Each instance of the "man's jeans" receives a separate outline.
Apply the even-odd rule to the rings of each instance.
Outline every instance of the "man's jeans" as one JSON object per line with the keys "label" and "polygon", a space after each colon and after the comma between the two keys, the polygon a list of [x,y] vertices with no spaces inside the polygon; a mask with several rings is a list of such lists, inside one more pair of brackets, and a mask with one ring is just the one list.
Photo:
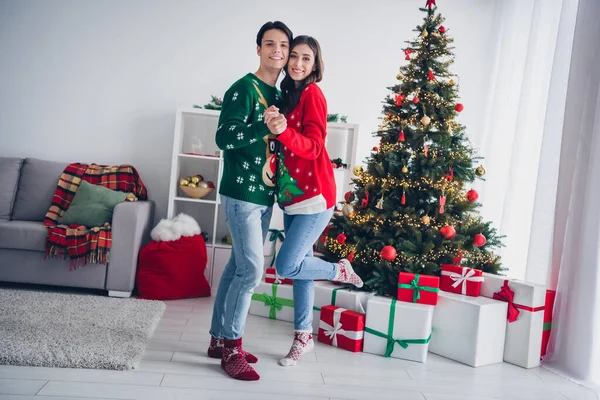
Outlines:
{"label": "man's jeans", "polygon": [[210,332],[212,336],[231,340],[243,337],[245,323],[253,292],[260,282],[263,274],[264,261],[263,248],[265,239],[268,231],[272,213],[272,206],[268,207],[230,198],[221,195],[221,203],[232,238],[232,249],[231,256],[224,270],[220,280],[214,306]]}

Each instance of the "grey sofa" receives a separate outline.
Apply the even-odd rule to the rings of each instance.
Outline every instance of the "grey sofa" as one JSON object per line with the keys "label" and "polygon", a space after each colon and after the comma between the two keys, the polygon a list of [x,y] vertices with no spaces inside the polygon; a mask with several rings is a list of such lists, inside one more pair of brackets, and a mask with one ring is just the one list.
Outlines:
{"label": "grey sofa", "polygon": [[112,225],[112,239],[110,261],[107,265],[92,264],[70,271],[70,260],[59,258],[45,258],[45,248],[47,231],[42,222],[49,208],[60,176],[68,163],[48,161],[31,158],[0,157],[0,281],[100,289],[108,291],[108,296],[121,297],[129,297],[134,287],[139,250],[148,240],[150,227],[153,222],[154,202],[150,201],[127,202],[118,204],[114,210]]}

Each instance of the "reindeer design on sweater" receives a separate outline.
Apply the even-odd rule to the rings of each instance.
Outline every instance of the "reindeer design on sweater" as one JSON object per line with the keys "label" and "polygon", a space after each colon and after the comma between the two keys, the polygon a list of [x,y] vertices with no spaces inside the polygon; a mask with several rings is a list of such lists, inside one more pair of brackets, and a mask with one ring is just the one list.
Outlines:
{"label": "reindeer design on sweater", "polygon": [[[270,133],[262,138],[266,144],[266,160],[263,166],[262,173],[262,178],[265,185],[269,187],[274,187],[275,185],[277,165],[277,148],[276,135]],[[266,100],[256,84],[254,82],[253,84],[259,96],[258,102],[264,106],[265,110],[269,108],[269,106]]]}

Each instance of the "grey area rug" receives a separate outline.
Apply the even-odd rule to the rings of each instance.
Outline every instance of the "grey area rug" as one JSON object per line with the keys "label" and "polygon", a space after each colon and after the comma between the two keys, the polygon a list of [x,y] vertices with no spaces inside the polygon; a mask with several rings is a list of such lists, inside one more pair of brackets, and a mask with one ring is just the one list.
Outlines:
{"label": "grey area rug", "polygon": [[155,329],[165,308],[164,302],[132,299],[112,298],[102,296],[58,293],[26,290],[0,289],[0,364],[9,365],[125,370],[137,367],[146,347],[148,341]]}

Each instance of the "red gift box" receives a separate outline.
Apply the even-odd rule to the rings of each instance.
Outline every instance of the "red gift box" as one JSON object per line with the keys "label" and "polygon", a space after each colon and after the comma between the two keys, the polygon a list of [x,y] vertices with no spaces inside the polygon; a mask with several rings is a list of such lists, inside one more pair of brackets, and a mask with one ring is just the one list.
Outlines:
{"label": "red gift box", "polygon": [[550,337],[552,321],[553,308],[556,294],[556,290],[546,290],[546,296],[544,314],[544,321],[542,335],[542,340],[541,357],[543,358],[546,354],[548,344]]}
{"label": "red gift box", "polygon": [[442,265],[441,279],[440,284],[440,289],[444,291],[465,295],[476,297],[480,296],[481,283],[483,282],[482,271],[475,269],[453,265]]}
{"label": "red gift box", "polygon": [[435,276],[423,275],[410,273],[400,272],[398,281],[397,300],[399,301],[410,302],[420,304],[437,305],[438,295],[440,283],[439,277]]}
{"label": "red gift box", "polygon": [[336,306],[328,305],[321,308],[318,336],[318,341],[353,352],[361,352],[363,348],[365,321],[365,315]]}
{"label": "red gift box", "polygon": [[266,283],[291,285],[293,284],[293,280],[288,278],[283,278],[279,276],[276,272],[276,268],[266,268],[265,281]]}

